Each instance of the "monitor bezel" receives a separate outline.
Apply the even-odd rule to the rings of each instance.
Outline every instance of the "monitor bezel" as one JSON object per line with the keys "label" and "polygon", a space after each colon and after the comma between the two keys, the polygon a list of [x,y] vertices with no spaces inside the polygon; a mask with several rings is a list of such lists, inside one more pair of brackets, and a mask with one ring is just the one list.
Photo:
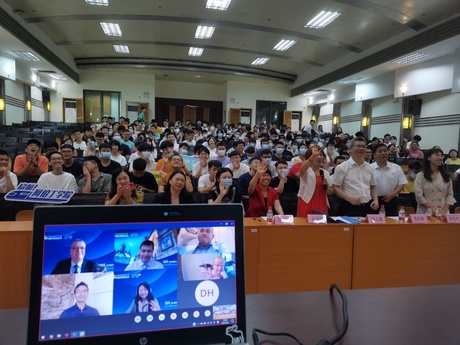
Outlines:
{"label": "monitor bezel", "polygon": [[226,334],[226,330],[231,324],[159,331],[111,335],[94,337],[62,338],[58,340],[46,341],[39,341],[40,310],[43,254],[44,244],[44,230],[46,225],[63,224],[95,224],[167,221],[175,222],[186,220],[235,220],[235,256],[237,267],[236,280],[237,318],[236,325],[246,338],[245,295],[244,238],[243,216],[244,212],[242,205],[236,204],[214,205],[189,205],[130,205],[96,206],[85,205],[81,206],[44,206],[36,207],[34,211],[31,274],[29,299],[28,334],[28,345],[41,345],[46,344],[65,345],[69,344],[88,345],[100,340],[106,342],[124,342],[132,344],[142,343],[146,345],[154,343],[183,344],[203,344],[228,343],[232,340]]}

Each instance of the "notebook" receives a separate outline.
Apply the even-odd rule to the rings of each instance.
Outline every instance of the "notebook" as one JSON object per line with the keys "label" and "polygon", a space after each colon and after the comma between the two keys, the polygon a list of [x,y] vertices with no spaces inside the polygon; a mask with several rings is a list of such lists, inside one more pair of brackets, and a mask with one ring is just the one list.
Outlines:
{"label": "notebook", "polygon": [[28,344],[103,344],[107,343],[134,344],[211,344],[244,343],[246,338],[243,231],[243,207],[236,205],[150,205],[37,207],[34,212],[33,244],[28,334]]}

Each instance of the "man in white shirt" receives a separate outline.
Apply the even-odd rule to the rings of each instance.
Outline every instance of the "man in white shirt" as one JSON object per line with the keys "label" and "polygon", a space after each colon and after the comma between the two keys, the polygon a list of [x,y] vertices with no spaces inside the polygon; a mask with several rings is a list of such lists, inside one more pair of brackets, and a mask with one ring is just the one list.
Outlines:
{"label": "man in white shirt", "polygon": [[364,157],[366,150],[366,142],[364,138],[360,137],[356,137],[351,142],[349,150],[351,156],[349,160],[336,167],[333,177],[333,188],[335,193],[340,199],[340,214],[351,216],[365,216],[370,213],[376,213],[379,206],[375,179],[373,169],[370,164],[364,161]]}
{"label": "man in white shirt", "polygon": [[241,158],[239,153],[236,150],[230,153],[230,157],[231,163],[226,166],[228,168],[232,170],[233,174],[233,178],[236,179],[238,178],[249,171],[249,166],[245,165],[246,164],[241,164]]}
{"label": "man in white shirt", "polygon": [[59,152],[53,152],[50,156],[50,162],[52,167],[52,171],[42,174],[39,179],[37,183],[38,187],[42,189],[65,190],[72,190],[76,192],[78,191],[77,185],[75,177],[71,174],[63,171],[63,155]]}
{"label": "man in white shirt", "polygon": [[370,165],[374,170],[374,174],[377,185],[377,193],[379,201],[379,207],[384,206],[386,211],[386,216],[397,216],[398,212],[397,197],[407,183],[407,180],[402,169],[399,165],[389,162],[388,161],[389,152],[385,143],[380,143],[373,147],[373,153],[376,161]]}
{"label": "man in white shirt", "polygon": [[213,161],[208,162],[208,173],[204,175],[201,176],[198,181],[198,192],[205,194],[209,193],[211,190],[215,188],[216,184],[216,176],[217,172],[222,166],[221,162],[216,160],[211,160]]}
{"label": "man in white shirt", "polygon": [[164,268],[163,264],[155,260],[153,256],[154,250],[154,243],[150,240],[146,240],[141,243],[138,255],[138,259],[130,263],[125,269],[125,271],[135,270],[158,269],[162,269]]}
{"label": "man in white shirt", "polygon": [[77,155],[78,157],[82,157],[87,148],[87,145],[85,141],[83,141],[83,135],[80,129],[75,129],[73,132],[74,139],[73,146],[76,151],[77,151]]}
{"label": "man in white shirt", "polygon": [[6,193],[17,188],[18,182],[17,176],[15,174],[8,170],[9,157],[6,151],[0,149],[0,193]]}

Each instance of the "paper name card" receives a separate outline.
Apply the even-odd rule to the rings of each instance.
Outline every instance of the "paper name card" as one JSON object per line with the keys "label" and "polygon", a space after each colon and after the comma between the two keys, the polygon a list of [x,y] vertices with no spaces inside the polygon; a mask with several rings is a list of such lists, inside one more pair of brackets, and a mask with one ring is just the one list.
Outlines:
{"label": "paper name card", "polygon": [[274,224],[279,225],[293,225],[294,223],[294,216],[292,215],[275,215],[274,218]]}
{"label": "paper name card", "polygon": [[308,214],[307,216],[307,220],[308,224],[327,224],[327,217],[326,215],[316,214]]}
{"label": "paper name card", "polygon": [[447,223],[460,223],[460,214],[446,214],[445,216]]}
{"label": "paper name card", "polygon": [[429,222],[428,217],[424,214],[410,214],[408,220],[409,223],[413,223],[424,224]]}
{"label": "paper name card", "polygon": [[368,214],[366,217],[367,222],[370,224],[386,224],[386,220],[384,215],[376,214]]}

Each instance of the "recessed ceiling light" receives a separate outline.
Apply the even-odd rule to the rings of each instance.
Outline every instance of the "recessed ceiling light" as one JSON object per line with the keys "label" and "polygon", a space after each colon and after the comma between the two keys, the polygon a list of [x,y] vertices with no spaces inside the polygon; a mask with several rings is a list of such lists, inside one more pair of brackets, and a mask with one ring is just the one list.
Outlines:
{"label": "recessed ceiling light", "polygon": [[433,56],[433,54],[425,53],[414,53],[392,61],[392,63],[399,64],[408,64],[428,57]]}
{"label": "recessed ceiling light", "polygon": [[129,47],[126,45],[113,45],[114,50],[118,53],[124,53],[129,54],[130,52]]}
{"label": "recessed ceiling light", "polygon": [[304,26],[304,27],[317,29],[322,28],[323,28],[329,24],[341,15],[343,13],[333,12],[322,11],[317,15]]}
{"label": "recessed ceiling light", "polygon": [[58,80],[63,80],[61,81],[69,80],[66,77],[61,74],[55,73],[49,73],[48,75],[53,79]]}
{"label": "recessed ceiling light", "polygon": [[107,6],[109,6],[109,4],[108,0],[85,0],[86,3],[90,5]]}
{"label": "recessed ceiling light", "polygon": [[122,36],[122,33],[119,24],[115,23],[112,23],[100,22],[100,24],[105,34],[109,36]]}
{"label": "recessed ceiling light", "polygon": [[227,10],[231,1],[232,0],[208,0],[206,4],[206,8],[220,10]]}
{"label": "recessed ceiling light", "polygon": [[188,55],[191,56],[201,56],[203,54],[204,50],[203,48],[191,47],[189,49]]}
{"label": "recessed ceiling light", "polygon": [[31,52],[25,51],[12,51],[17,57],[23,60],[30,61],[41,61],[41,59]]}
{"label": "recessed ceiling light", "polygon": [[284,51],[288,50],[291,47],[296,43],[298,42],[294,40],[288,40],[282,39],[278,44],[273,47],[273,50]]}
{"label": "recessed ceiling light", "polygon": [[366,79],[365,77],[353,76],[352,77],[348,77],[338,81],[339,84],[347,84],[356,83],[365,79]]}
{"label": "recessed ceiling light", "polygon": [[266,63],[269,59],[270,58],[263,57],[262,58],[258,58],[253,61],[252,64],[253,65],[262,65]]}
{"label": "recessed ceiling light", "polygon": [[203,26],[199,25],[196,30],[195,34],[195,38],[202,39],[210,39],[212,36],[215,30],[215,27],[211,26]]}

